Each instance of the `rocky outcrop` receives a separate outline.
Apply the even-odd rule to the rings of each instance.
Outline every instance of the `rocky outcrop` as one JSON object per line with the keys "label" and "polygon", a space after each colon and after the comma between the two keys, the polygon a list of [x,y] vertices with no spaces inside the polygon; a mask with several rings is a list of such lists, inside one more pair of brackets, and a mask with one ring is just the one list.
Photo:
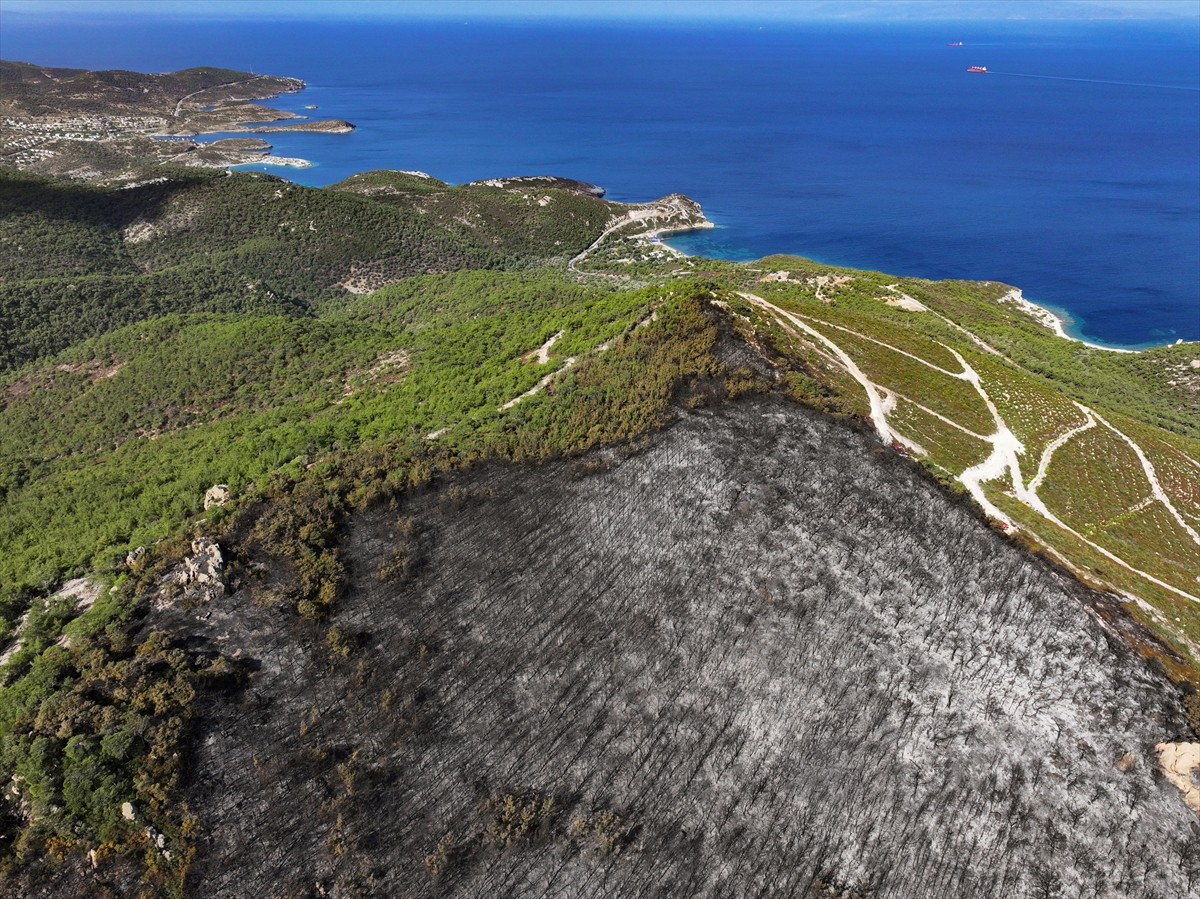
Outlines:
{"label": "rocky outcrop", "polygon": [[227,484],[215,484],[206,491],[204,498],[204,509],[207,510],[215,506],[222,506],[231,499],[232,493]]}
{"label": "rocky outcrop", "polygon": [[1185,743],[1159,743],[1156,747],[1160,766],[1166,778],[1184,794],[1185,801],[1190,808],[1200,814],[1200,743],[1189,742]]}
{"label": "rocky outcrop", "polygon": [[176,583],[187,588],[196,588],[210,595],[223,595],[226,591],[227,585],[224,568],[224,558],[218,544],[211,539],[202,537],[193,540],[191,545],[192,555],[186,558],[173,576]]}

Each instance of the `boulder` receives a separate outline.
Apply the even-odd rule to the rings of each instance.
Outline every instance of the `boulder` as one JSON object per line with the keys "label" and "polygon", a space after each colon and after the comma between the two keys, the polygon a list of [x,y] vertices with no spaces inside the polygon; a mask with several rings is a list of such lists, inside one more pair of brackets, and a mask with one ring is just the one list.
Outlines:
{"label": "boulder", "polygon": [[222,506],[231,499],[232,494],[228,485],[224,484],[215,484],[206,491],[204,498],[204,509],[207,510],[214,506]]}

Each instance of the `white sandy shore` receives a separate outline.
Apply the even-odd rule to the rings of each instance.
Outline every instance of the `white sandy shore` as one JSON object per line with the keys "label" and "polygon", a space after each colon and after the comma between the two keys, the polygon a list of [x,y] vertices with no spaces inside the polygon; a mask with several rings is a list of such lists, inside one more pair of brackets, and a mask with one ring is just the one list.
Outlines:
{"label": "white sandy shore", "polygon": [[1024,298],[1021,291],[1014,288],[1000,298],[1000,302],[1010,302],[1015,304],[1024,312],[1052,331],[1061,338],[1078,342],[1092,348],[1111,352],[1124,353],[1137,353],[1137,350],[1107,346],[1090,342],[1075,337],[1067,333],[1062,318],[1050,310],[1034,303]]}
{"label": "white sandy shore", "polygon": [[242,162],[230,164],[226,167],[231,169],[254,165],[264,165],[285,167],[304,168],[313,167],[314,163],[302,158],[267,155]]}
{"label": "white sandy shore", "polygon": [[706,221],[689,227],[681,228],[676,226],[654,229],[640,236],[649,243],[677,257],[688,258],[689,255],[669,245],[666,241],[669,237],[701,230],[716,228],[715,222]]}

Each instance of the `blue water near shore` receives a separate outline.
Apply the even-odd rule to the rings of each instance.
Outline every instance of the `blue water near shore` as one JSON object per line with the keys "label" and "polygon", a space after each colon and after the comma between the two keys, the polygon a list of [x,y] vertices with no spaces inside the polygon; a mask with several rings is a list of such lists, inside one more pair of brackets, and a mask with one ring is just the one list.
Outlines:
{"label": "blue water near shore", "polygon": [[[924,277],[999,280],[1021,287],[1028,298],[1070,312],[1073,333],[1100,342],[1129,346],[1200,339],[1200,37],[1194,23],[1020,23],[821,24],[755,27],[611,26],[474,23],[186,23],[126,18],[55,24],[10,14],[4,20],[3,56],[48,64],[161,71],[203,64],[298,76],[311,86],[273,104],[300,114],[347,119],[359,125],[351,135],[272,134],[276,154],[313,160],[314,168],[272,170],[299,183],[321,185],[373,168],[418,169],[452,182],[516,174],[556,174],[602,184],[614,200],[644,200],[678,190],[698,200],[719,228],[671,239],[681,250],[742,260],[788,251],[825,262]],[[967,75],[968,64],[1010,74]]]}

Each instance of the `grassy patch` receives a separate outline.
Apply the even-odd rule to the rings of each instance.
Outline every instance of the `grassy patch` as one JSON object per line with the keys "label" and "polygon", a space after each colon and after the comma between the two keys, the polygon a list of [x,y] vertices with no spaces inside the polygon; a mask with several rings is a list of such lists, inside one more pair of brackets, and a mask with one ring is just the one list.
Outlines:
{"label": "grassy patch", "polygon": [[1150,496],[1150,487],[1138,458],[1130,447],[1110,430],[1101,424],[1072,438],[1055,452],[1039,494],[1048,507],[1065,522],[1093,539],[1098,526],[1126,512]]}

